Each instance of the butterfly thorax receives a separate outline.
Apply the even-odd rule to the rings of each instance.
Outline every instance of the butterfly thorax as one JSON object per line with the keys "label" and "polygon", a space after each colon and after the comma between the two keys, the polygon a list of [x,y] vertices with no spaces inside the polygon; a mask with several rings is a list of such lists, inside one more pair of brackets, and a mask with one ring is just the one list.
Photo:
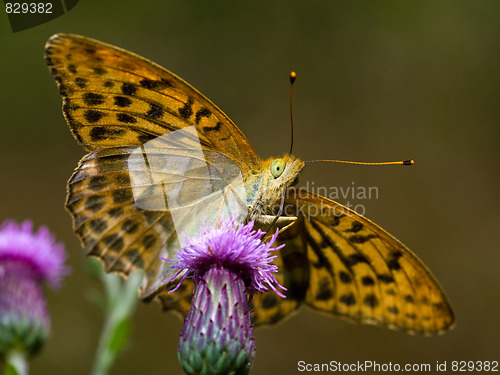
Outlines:
{"label": "butterfly thorax", "polygon": [[274,214],[279,211],[282,198],[288,188],[296,184],[301,171],[304,166],[304,162],[292,155],[287,154],[282,158],[271,158],[263,162],[261,170],[255,170],[249,173],[245,179],[245,185],[249,210],[249,220],[258,220],[264,215]]}

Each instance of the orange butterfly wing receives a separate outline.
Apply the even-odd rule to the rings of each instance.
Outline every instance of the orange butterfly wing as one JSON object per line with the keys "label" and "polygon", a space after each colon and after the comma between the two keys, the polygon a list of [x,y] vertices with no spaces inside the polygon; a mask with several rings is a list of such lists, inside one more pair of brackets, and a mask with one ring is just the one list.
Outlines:
{"label": "orange butterfly wing", "polygon": [[[279,239],[287,243],[290,256],[283,254],[283,262],[289,266],[285,268],[285,286],[290,289],[292,299],[297,302],[303,302],[311,308],[353,321],[377,325],[425,335],[440,334],[454,325],[454,316],[450,305],[438,282],[424,264],[403,244],[377,225],[353,211],[331,200],[311,193],[303,189],[290,189],[285,205],[285,212],[294,212],[300,219],[280,235]],[[279,309],[276,304],[267,309],[264,300],[269,297],[263,295],[258,302],[253,302],[260,307],[256,312],[256,322],[266,324],[276,322],[297,307]]]}
{"label": "orange butterfly wing", "polygon": [[65,34],[56,34],[49,39],[46,45],[45,57],[51,72],[57,83],[63,99],[63,111],[75,138],[89,151],[93,151],[111,147],[138,146],[153,138],[194,124],[203,147],[222,152],[237,162],[246,170],[260,167],[262,161],[244,135],[228,117],[214,104],[185,81],[158,65],[140,56],[117,47],[77,35]]}

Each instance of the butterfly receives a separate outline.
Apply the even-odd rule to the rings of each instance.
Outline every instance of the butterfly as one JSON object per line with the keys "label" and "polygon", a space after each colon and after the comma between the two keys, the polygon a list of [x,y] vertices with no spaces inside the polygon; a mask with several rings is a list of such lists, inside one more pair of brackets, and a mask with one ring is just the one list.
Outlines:
{"label": "butterfly", "polygon": [[125,50],[85,37],[67,34],[55,34],[46,43],[45,59],[63,97],[63,112],[73,136],[87,151],[68,182],[66,206],[73,219],[73,228],[89,255],[101,259],[107,271],[126,275],[139,268],[145,272],[140,294],[145,301],[159,298],[165,310],[173,310],[185,315],[189,310],[193,285],[188,279],[174,293],[167,293],[176,285],[176,280],[166,283],[177,272],[159,257],[172,259],[179,245],[178,222],[190,229],[199,225],[200,215],[189,215],[198,206],[204,214],[231,207],[225,214],[236,213],[264,227],[270,223],[280,228],[276,244],[286,244],[275,259],[278,269],[277,280],[288,289],[285,300],[270,292],[254,295],[252,299],[254,325],[270,325],[283,320],[303,304],[315,310],[352,321],[376,325],[417,334],[430,335],[442,333],[454,325],[454,314],[440,285],[424,264],[401,242],[374,223],[337,202],[294,186],[305,163],[291,154],[263,161],[240,130],[216,105],[179,77],[148,60]]}

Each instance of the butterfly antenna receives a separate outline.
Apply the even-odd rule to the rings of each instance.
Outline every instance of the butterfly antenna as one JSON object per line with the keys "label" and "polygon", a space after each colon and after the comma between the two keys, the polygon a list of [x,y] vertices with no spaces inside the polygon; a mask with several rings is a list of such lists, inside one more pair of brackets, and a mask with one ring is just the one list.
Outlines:
{"label": "butterfly antenna", "polygon": [[292,153],[294,138],[294,128],[293,111],[293,107],[294,89],[296,77],[296,73],[292,71],[290,74],[291,91],[290,92],[290,109],[291,129],[291,141],[289,154],[291,155]]}
{"label": "butterfly antenna", "polygon": [[410,159],[406,160],[399,161],[381,162],[362,162],[354,161],[332,160],[315,160],[305,161],[305,163],[323,162],[338,163],[346,164],[365,165],[371,166],[390,165],[412,165],[414,164],[414,160]]}

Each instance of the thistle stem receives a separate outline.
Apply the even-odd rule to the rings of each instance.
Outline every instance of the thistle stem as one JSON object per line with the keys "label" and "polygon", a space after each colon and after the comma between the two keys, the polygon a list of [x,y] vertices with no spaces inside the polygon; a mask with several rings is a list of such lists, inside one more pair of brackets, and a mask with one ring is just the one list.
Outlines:
{"label": "thistle stem", "polygon": [[28,370],[29,366],[28,365],[28,359],[25,353],[20,351],[15,350],[11,350],[6,354],[6,358],[5,375],[28,375],[29,371]]}
{"label": "thistle stem", "polygon": [[131,322],[131,318],[137,302],[137,290],[143,278],[142,272],[134,272],[129,276],[127,280],[122,282],[119,275],[102,275],[102,280],[104,284],[107,296],[107,314],[105,324],[101,336],[91,375],[107,375],[116,357],[121,351],[128,340],[130,331]]}

